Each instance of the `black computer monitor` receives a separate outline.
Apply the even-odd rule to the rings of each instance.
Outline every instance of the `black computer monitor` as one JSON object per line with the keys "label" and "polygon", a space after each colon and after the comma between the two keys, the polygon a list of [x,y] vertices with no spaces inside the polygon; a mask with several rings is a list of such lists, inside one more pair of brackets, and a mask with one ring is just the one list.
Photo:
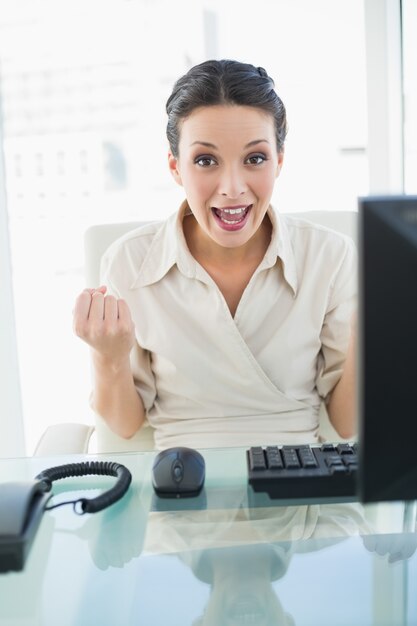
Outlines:
{"label": "black computer monitor", "polygon": [[359,198],[358,250],[359,254],[358,360],[359,464],[359,495],[363,502],[417,499],[417,196],[396,196],[372,197]]}

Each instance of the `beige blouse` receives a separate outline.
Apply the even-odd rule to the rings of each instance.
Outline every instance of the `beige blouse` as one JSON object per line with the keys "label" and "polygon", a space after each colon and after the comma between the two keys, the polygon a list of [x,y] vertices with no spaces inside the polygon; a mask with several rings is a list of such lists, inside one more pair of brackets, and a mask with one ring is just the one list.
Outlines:
{"label": "beige blouse", "polygon": [[350,333],[350,321],[357,286],[355,245],[348,237],[312,223],[288,216],[280,216],[271,207],[268,213],[273,226],[271,242],[263,259],[246,288],[233,318],[219,289],[208,274],[188,251],[182,228],[182,220],[188,208],[185,201],[178,212],[165,221],[148,224],[122,237],[107,250],[102,263],[102,281],[115,296],[124,298],[129,305],[135,325],[137,344],[131,355],[132,370],[136,386],[144,402],[149,422],[155,429],[155,443],[158,448],[182,445],[198,448],[296,443],[314,443],[318,438],[318,414],[320,403],[326,398],[341,376]]}

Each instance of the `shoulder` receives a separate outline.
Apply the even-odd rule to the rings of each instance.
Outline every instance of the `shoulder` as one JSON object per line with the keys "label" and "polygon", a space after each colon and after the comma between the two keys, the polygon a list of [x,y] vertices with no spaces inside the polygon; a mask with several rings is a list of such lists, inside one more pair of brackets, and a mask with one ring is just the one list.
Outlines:
{"label": "shoulder", "polygon": [[140,272],[145,262],[164,228],[165,222],[161,221],[157,222],[151,222],[130,231],[114,241],[107,249],[102,257],[100,265],[100,274],[102,283],[108,285],[111,290],[120,294],[125,293],[133,284]]}
{"label": "shoulder", "polygon": [[[279,219],[286,234],[288,250],[293,259],[295,269],[299,284],[308,285],[313,285],[317,288],[336,290],[342,286],[345,291],[354,292],[356,288],[357,272],[357,254],[355,242],[345,231],[349,232],[345,223],[341,225],[341,232],[336,229],[304,217],[288,214],[281,214]],[[353,212],[349,216],[353,222],[352,234],[355,234],[355,216]],[[321,215],[313,213],[314,217],[320,217]],[[336,227],[338,220],[333,220]]]}
{"label": "shoulder", "polygon": [[117,239],[107,248],[102,258],[102,264],[107,266],[116,265],[120,262],[124,263],[128,260],[137,267],[141,265],[149,250],[156,236],[157,236],[163,225],[163,221],[157,221],[144,224],[128,232]]}
{"label": "shoulder", "polygon": [[284,214],[280,216],[285,225],[294,251],[308,251],[319,256],[324,255],[334,257],[355,256],[356,252],[356,246],[353,237],[355,234],[356,228],[355,213],[344,212],[339,217],[334,215],[329,219],[321,212],[313,212],[312,219],[289,214]]}

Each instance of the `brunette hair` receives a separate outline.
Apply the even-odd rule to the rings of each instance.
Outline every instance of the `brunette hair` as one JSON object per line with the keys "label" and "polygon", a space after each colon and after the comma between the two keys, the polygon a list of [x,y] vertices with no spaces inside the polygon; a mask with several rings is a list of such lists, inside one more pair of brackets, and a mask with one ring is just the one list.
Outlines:
{"label": "brunette hair", "polygon": [[283,151],[287,128],[286,111],[282,101],[275,91],[274,81],[263,68],[232,60],[208,60],[191,68],[187,73],[178,79],[174,85],[172,92],[166,103],[166,110],[168,117],[166,132],[173,156],[178,157],[178,150],[180,130],[180,122],[189,116],[197,107],[229,104],[256,107],[272,115],[274,120],[276,141],[278,153]]}

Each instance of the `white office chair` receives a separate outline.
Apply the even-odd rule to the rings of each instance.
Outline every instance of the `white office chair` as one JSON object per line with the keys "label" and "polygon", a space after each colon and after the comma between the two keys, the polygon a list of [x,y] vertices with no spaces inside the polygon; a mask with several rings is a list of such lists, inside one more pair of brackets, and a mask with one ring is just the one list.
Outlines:
{"label": "white office chair", "polygon": [[[94,415],[94,425],[79,424],[75,423],[53,425],[47,428],[37,445],[34,454],[38,456],[62,454],[87,453],[91,448],[91,441],[94,440],[94,449],[99,453],[149,450],[154,448],[153,429],[148,425],[144,426],[137,434],[130,439],[123,439],[111,431],[99,415]],[[125,223],[102,224],[93,226],[85,232],[85,273],[87,286],[98,286],[100,279],[100,261],[103,254],[112,242],[127,232],[136,228],[146,222],[129,222]],[[357,213],[352,211],[310,211],[291,214],[317,223],[348,235],[355,241],[357,240]],[[323,440],[341,440],[329,421],[323,405],[320,417],[320,435]]]}

